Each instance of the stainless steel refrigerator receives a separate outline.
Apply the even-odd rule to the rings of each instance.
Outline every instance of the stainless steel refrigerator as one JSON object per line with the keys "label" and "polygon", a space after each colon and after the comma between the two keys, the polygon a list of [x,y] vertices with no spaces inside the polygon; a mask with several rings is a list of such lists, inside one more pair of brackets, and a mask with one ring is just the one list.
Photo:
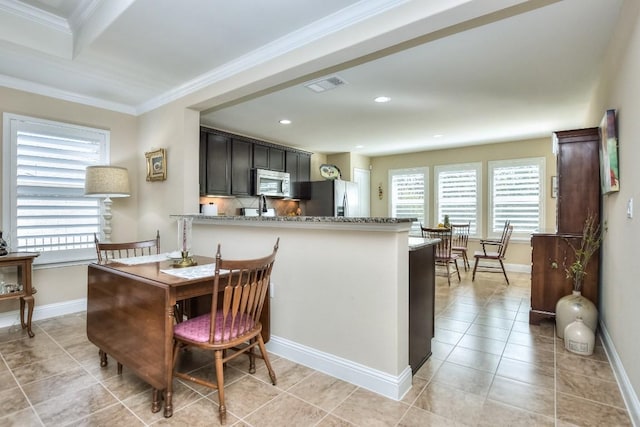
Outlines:
{"label": "stainless steel refrigerator", "polygon": [[308,216],[339,216],[352,217],[359,216],[359,202],[358,187],[355,182],[345,181],[338,179],[334,180],[316,181],[304,183],[304,190],[309,198],[306,202],[305,207],[305,214]]}

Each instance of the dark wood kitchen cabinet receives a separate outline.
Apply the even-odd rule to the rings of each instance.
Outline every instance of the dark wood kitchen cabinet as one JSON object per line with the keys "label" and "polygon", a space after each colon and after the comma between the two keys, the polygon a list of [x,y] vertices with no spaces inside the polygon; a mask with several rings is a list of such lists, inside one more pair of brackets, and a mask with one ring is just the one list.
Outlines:
{"label": "dark wood kitchen cabinet", "polygon": [[305,194],[303,194],[301,187],[298,183],[310,181],[310,154],[291,150],[286,150],[286,166],[285,171],[290,174],[291,186],[291,198],[305,198]]}
{"label": "dark wood kitchen cabinet", "polygon": [[[600,201],[601,197],[599,167],[599,128],[589,128],[585,129],[555,132],[554,136],[557,149],[557,173],[558,185],[557,208],[557,228],[556,233],[547,234],[543,233],[533,235],[532,240],[531,305],[529,320],[533,324],[537,324],[544,318],[555,317],[555,305],[560,298],[571,293],[573,287],[571,280],[566,278],[566,268],[574,261],[574,253],[568,243],[579,246],[585,220],[590,212],[596,219],[596,223],[600,223]],[[582,294],[597,306],[599,290],[599,251],[591,259],[583,285]]]}
{"label": "dark wood kitchen cabinet", "polygon": [[252,145],[250,142],[233,138],[231,145],[231,194],[238,196],[247,196],[251,195],[251,177],[252,155]]}
{"label": "dark wood kitchen cabinet", "polygon": [[214,133],[201,130],[200,149],[200,195],[229,195],[231,191],[231,173],[230,163],[231,145],[231,139],[225,136]]}
{"label": "dark wood kitchen cabinet", "polygon": [[285,149],[256,143],[253,143],[253,167],[256,168],[273,170],[282,172],[285,171]]}
{"label": "dark wood kitchen cabinet", "polygon": [[[261,168],[279,171],[285,171],[291,174],[291,188],[295,190],[295,182],[310,180],[310,163],[311,153],[306,152],[206,127],[201,127],[199,161],[200,172],[199,181],[201,195],[226,196],[251,196],[253,192],[252,169]],[[294,193],[291,197],[300,197]]]}

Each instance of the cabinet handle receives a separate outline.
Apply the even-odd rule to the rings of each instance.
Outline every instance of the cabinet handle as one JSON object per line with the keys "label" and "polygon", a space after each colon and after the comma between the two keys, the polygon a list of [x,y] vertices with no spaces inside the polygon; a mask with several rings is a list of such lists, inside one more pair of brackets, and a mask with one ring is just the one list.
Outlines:
{"label": "cabinet handle", "polygon": [[553,269],[557,269],[558,267],[558,263],[555,261],[551,261],[550,266]]}

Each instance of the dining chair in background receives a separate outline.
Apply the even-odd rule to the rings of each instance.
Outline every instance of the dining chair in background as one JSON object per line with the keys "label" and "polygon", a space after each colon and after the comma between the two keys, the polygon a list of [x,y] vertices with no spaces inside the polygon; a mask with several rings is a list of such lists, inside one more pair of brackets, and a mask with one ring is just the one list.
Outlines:
{"label": "dining chair in background", "polygon": [[156,233],[156,238],[148,240],[117,243],[103,243],[99,241],[96,233],[94,233],[94,238],[97,255],[98,264],[103,264],[107,263],[111,260],[115,260],[119,258],[124,258],[148,255],[159,254],[160,252],[160,240],[159,229]]}
{"label": "dining chair in background", "polygon": [[[422,227],[423,237],[434,239],[439,239],[439,241],[436,245],[435,250],[435,262],[436,266],[442,266],[448,281],[449,286],[451,285],[450,276],[457,273],[459,283],[461,279],[457,262],[459,255],[452,252],[452,230],[449,228],[428,228]],[[455,270],[451,269],[454,265]]]}
{"label": "dining chair in background", "polygon": [[[481,240],[482,250],[474,253],[475,260],[472,278],[474,282],[477,269],[480,267],[480,271],[491,272],[502,272],[509,286],[509,280],[504,266],[504,262],[508,246],[513,230],[513,225],[506,225],[501,241],[489,240]],[[489,263],[480,264],[481,261],[489,261]],[[495,250],[487,250],[488,247]],[[497,260],[499,265],[495,265]]]}
{"label": "dining chair in background", "polygon": [[[261,333],[262,326],[259,320],[269,286],[271,274],[279,244],[278,238],[271,254],[262,258],[243,260],[230,260],[222,258],[219,244],[217,250],[214,276],[212,282],[212,309],[210,313],[189,319],[174,326],[173,376],[194,382],[218,390],[220,423],[224,424],[226,420],[226,409],[224,387],[224,366],[228,361],[246,353],[249,358],[249,374],[255,374],[255,357],[263,358],[272,383],[276,386],[276,376],[271,366]],[[214,356],[216,382],[211,382],[184,372],[178,372],[177,368],[181,350],[186,347],[195,347],[213,352]],[[167,391],[167,403],[171,414],[172,385]],[[254,352],[255,346],[259,346],[260,354]]]}
{"label": "dining chair in background", "polygon": [[470,267],[467,251],[468,247],[468,243],[470,231],[470,222],[465,224],[461,223],[456,224],[452,223],[450,225],[452,232],[452,253],[460,255],[462,258],[463,265],[466,272]]}

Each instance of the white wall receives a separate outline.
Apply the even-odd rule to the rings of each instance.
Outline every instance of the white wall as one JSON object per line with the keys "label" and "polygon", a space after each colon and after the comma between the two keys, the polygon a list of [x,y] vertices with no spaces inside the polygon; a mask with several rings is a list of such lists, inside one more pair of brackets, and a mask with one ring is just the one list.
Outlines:
{"label": "white wall", "polygon": [[271,350],[290,359],[372,390],[397,400],[410,388],[411,376],[408,361],[408,224],[404,224],[404,232],[397,231],[397,226],[389,231],[353,230],[366,227],[346,224],[325,226],[316,224],[273,222],[274,225],[233,221],[229,225],[218,222],[211,224],[193,224],[193,252],[214,257],[217,245],[221,243],[222,257],[240,259],[261,256],[269,252],[279,236],[280,246],[272,276],[274,292],[271,302]]}

